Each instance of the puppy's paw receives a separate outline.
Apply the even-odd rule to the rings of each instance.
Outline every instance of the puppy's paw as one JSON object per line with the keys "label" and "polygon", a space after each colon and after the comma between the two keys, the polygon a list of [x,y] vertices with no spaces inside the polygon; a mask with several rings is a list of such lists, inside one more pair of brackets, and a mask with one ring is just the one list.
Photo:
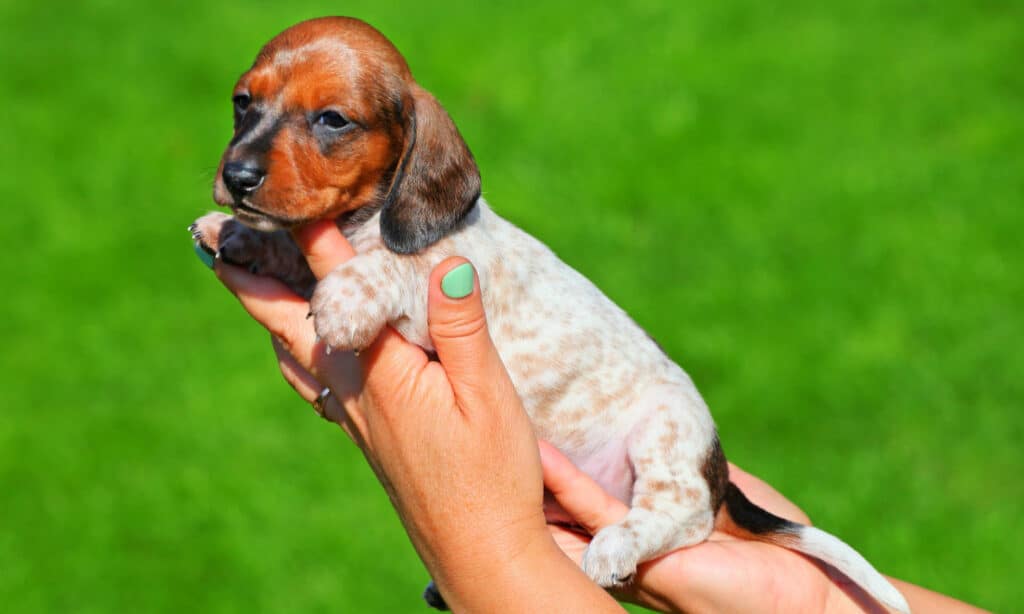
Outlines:
{"label": "puppy's paw", "polygon": [[205,251],[217,255],[227,263],[248,268],[252,273],[260,274],[277,270],[269,260],[274,256],[272,243],[279,240],[276,235],[255,230],[238,222],[234,217],[220,212],[211,212],[197,220],[189,227],[194,239]]}
{"label": "puppy's paw", "polygon": [[380,331],[388,321],[388,313],[376,286],[355,266],[359,262],[357,258],[340,266],[318,283],[310,301],[311,313],[315,319],[315,328],[318,336],[330,349],[351,350],[360,350],[370,345]]}
{"label": "puppy's paw", "polygon": [[620,526],[614,524],[598,532],[584,553],[581,563],[582,570],[593,580],[602,587],[620,586],[632,580],[639,562],[639,557],[635,533]]}
{"label": "puppy's paw", "polygon": [[212,254],[216,254],[220,245],[220,236],[225,223],[232,220],[232,216],[219,212],[211,212],[199,218],[192,224],[188,228],[197,244],[206,251]]}
{"label": "puppy's paw", "polygon": [[260,261],[267,249],[265,244],[267,235],[243,225],[231,216],[220,212],[211,212],[197,220],[189,228],[193,237],[202,248],[210,253],[219,255],[225,262],[249,268],[251,272],[258,273],[260,269]]}

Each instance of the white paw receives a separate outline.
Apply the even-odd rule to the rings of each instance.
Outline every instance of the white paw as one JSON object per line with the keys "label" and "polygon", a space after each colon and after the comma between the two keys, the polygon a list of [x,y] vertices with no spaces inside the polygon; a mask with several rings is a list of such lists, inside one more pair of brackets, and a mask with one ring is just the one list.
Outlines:
{"label": "white paw", "polygon": [[638,546],[635,535],[632,531],[613,525],[598,532],[584,553],[581,564],[583,571],[593,580],[602,587],[609,587],[621,585],[630,581],[635,573],[639,560]]}
{"label": "white paw", "polygon": [[367,279],[352,266],[350,262],[333,271],[316,285],[310,305],[317,335],[330,349],[347,350],[361,350],[370,345],[388,320],[386,309],[379,299],[381,294],[372,281]]}

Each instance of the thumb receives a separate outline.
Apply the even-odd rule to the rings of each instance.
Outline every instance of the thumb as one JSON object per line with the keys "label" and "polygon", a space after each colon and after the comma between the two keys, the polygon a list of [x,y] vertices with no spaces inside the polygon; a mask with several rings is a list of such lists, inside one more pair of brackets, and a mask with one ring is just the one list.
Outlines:
{"label": "thumb", "polygon": [[478,278],[472,264],[460,257],[453,257],[445,260],[433,270],[430,279],[428,306],[428,329],[437,354],[463,412],[472,412],[475,408],[495,410],[494,402],[514,398],[515,392],[508,375],[489,334]]}

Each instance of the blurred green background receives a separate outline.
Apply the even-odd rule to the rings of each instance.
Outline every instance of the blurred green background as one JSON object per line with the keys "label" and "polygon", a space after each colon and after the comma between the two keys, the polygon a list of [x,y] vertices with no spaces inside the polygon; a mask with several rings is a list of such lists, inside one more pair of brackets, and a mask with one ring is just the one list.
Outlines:
{"label": "blurred green background", "polygon": [[231,132],[229,89],[264,42],[291,23],[322,14],[356,15],[376,25],[402,49],[419,80],[448,107],[477,157],[492,206],[551,246],[628,310],[693,376],[713,408],[729,457],[774,484],[887,573],[1005,612],[1021,608],[1024,399],[1024,211],[1024,3],[1009,1],[724,2],[538,3],[532,6],[461,3],[314,2],[40,3],[1,1],[0,103],[5,126],[0,156],[4,295],[0,308],[0,609],[11,612],[161,612],[422,611],[418,595],[427,577],[371,473],[340,431],[324,426],[279,377],[265,336],[196,260],[185,226],[213,206],[209,193],[216,162]]}

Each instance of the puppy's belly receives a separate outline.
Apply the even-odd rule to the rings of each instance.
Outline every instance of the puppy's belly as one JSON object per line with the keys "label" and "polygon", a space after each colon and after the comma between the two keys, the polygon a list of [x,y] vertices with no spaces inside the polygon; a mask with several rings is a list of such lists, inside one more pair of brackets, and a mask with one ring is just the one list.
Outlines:
{"label": "puppy's belly", "polygon": [[[607,492],[619,500],[629,505],[634,481],[634,475],[627,457],[625,440],[610,441],[610,442],[586,455],[574,454],[566,454],[576,466],[596,481]],[[574,524],[574,520],[546,491],[544,502],[544,514],[549,523]]]}
{"label": "puppy's belly", "polygon": [[589,453],[571,453],[567,454],[577,467],[596,481],[606,491],[617,499],[629,504],[631,498],[635,476],[627,457],[626,440],[622,437],[608,442],[601,447]]}

